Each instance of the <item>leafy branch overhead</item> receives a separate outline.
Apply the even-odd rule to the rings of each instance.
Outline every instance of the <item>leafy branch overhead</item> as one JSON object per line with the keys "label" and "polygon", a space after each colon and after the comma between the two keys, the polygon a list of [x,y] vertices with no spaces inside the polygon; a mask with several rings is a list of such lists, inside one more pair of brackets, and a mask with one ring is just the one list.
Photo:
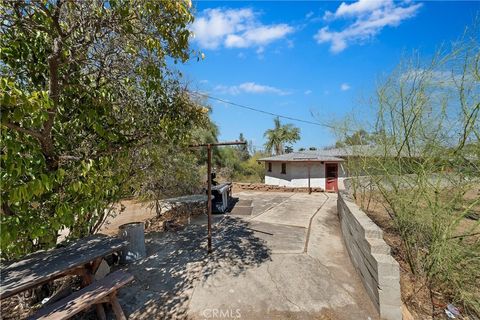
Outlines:
{"label": "leafy branch overhead", "polygon": [[190,33],[187,27],[193,20],[189,1],[98,1],[77,1],[54,0],[50,1],[4,1],[1,6],[0,73],[1,131],[3,144],[1,158],[2,233],[1,244],[2,256],[10,257],[39,247],[53,245],[60,228],[69,228],[73,236],[80,236],[95,230],[104,218],[106,208],[125,191],[126,182],[135,174],[136,158],[148,145],[165,143],[181,146],[191,138],[191,129],[206,121],[209,111],[191,100],[176,71],[168,66],[167,59],[184,62],[193,54],[188,45]]}

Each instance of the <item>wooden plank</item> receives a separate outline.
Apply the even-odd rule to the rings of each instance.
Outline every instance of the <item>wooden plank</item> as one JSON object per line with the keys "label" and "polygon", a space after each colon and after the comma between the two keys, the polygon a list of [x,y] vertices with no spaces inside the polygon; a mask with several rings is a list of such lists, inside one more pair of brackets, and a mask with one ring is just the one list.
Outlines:
{"label": "wooden plank", "polygon": [[0,300],[41,284],[50,281],[68,273],[73,270],[95,260],[106,256],[116,251],[120,250],[127,244],[125,240],[101,235],[96,235],[83,238],[68,246],[34,253],[26,256],[20,260],[7,265],[0,265]]}
{"label": "wooden plank", "polygon": [[110,301],[111,305],[117,320],[127,320],[127,319],[120,305],[116,296],[116,292],[114,292],[108,297],[110,297]]}
{"label": "wooden plank", "polygon": [[102,304],[101,303],[97,303],[96,305],[95,303],[97,318],[100,320],[104,320],[108,319],[106,317],[105,311]]}
{"label": "wooden plank", "polygon": [[[88,308],[94,304],[104,300],[108,296],[126,284],[133,280],[133,275],[121,270],[120,270],[106,276],[106,277],[96,282],[51,305],[44,308],[28,319],[33,320],[57,320],[68,319],[82,311]],[[118,308],[119,304],[114,306]]]}

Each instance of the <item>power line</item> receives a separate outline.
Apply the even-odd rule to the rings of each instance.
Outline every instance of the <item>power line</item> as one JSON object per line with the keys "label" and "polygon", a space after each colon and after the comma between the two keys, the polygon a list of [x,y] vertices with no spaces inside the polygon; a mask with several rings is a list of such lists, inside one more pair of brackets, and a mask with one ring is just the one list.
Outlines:
{"label": "power line", "polygon": [[337,129],[333,126],[329,125],[311,121],[305,120],[278,114],[266,111],[253,107],[233,102],[227,100],[212,96],[208,94],[194,91],[189,92],[191,93],[200,96],[202,96],[212,100],[214,100],[225,103],[230,105],[249,110],[277,117],[290,120],[318,126],[325,127],[332,129]]}

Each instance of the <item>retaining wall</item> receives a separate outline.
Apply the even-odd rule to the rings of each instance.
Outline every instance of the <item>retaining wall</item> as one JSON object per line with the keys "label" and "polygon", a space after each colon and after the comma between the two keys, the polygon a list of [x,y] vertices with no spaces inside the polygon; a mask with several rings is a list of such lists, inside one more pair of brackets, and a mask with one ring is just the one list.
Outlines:
{"label": "retaining wall", "polygon": [[343,237],[352,262],[360,276],[366,290],[371,299],[379,312],[382,319],[395,320],[402,320],[402,303],[401,299],[399,266],[397,262],[390,254],[390,248],[383,239],[383,232],[352,200],[346,192],[339,192],[337,207],[340,220]]}

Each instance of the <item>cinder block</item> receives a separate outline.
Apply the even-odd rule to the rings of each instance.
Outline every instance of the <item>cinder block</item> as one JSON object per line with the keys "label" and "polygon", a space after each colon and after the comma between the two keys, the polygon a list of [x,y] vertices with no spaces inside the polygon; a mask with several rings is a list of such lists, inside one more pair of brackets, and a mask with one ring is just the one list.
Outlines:
{"label": "cinder block", "polygon": [[391,251],[391,248],[387,245],[383,239],[377,239],[371,238],[366,240],[370,248],[370,252],[373,254],[377,254],[390,255]]}
{"label": "cinder block", "polygon": [[388,277],[381,275],[378,283],[378,287],[383,290],[395,290],[400,291],[400,281],[399,277],[396,276],[392,277]]}
{"label": "cinder block", "polygon": [[389,320],[402,320],[402,313],[401,306],[393,306],[384,304],[380,306],[380,315],[382,319]]}
{"label": "cinder block", "polygon": [[394,277],[399,278],[399,267],[398,263],[393,257],[389,255],[377,254],[373,254],[373,257],[376,259],[377,263],[377,273],[382,276],[378,278],[389,277]]}
{"label": "cinder block", "polygon": [[384,287],[379,289],[379,299],[380,305],[384,305],[401,306],[402,301],[401,300],[401,292],[399,287]]}

